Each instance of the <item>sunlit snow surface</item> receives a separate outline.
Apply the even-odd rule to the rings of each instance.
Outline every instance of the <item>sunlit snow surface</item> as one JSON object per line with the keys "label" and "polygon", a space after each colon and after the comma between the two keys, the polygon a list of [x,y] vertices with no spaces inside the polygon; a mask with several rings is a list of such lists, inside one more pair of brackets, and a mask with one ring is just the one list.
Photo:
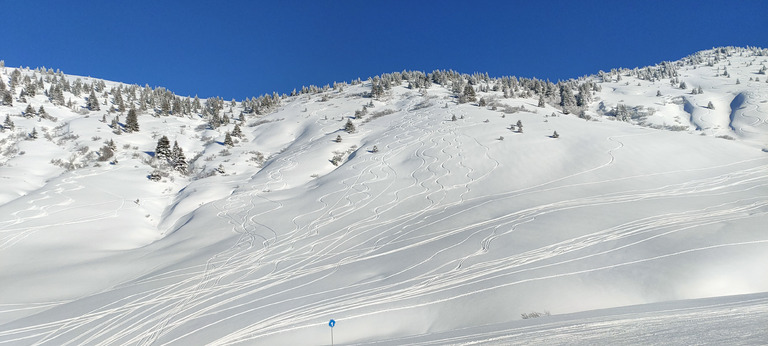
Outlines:
{"label": "sunlit snow surface", "polygon": [[[24,152],[3,157],[0,215],[0,344],[309,344],[331,344],[328,320],[335,319],[334,344],[648,344],[665,343],[758,344],[768,342],[768,152],[768,83],[748,80],[768,57],[735,55],[724,61],[732,77],[714,77],[715,66],[680,67],[681,79],[706,91],[698,96],[671,86],[668,79],[649,83],[626,76],[621,81],[603,82],[589,110],[596,120],[589,122],[551,107],[538,108],[536,98],[504,98],[496,91],[477,95],[526,110],[510,114],[471,104],[458,105],[449,90],[436,85],[423,92],[397,85],[368,111],[390,113],[369,121],[355,119],[356,134],[342,132],[345,122],[370,101],[368,83],[283,100],[276,112],[246,120],[244,140],[228,150],[220,143],[231,124],[216,130],[204,129],[200,118],[140,116],[141,132],[114,136],[97,111],[86,117],[63,107],[45,106],[58,123],[13,117],[18,129],[47,128],[54,140],[14,141],[6,130],[2,150],[15,146]],[[148,158],[161,134],[178,141],[190,158],[200,155],[195,168],[210,171],[221,163],[226,173],[195,180],[176,174],[159,182],[148,181]],[[118,164],[101,163],[67,172],[49,163],[53,158],[66,158],[82,145],[96,151],[109,137],[117,143]],[[620,103],[656,108],[643,127],[596,115],[600,101],[610,106]],[[648,127],[676,123],[691,127],[677,132]],[[21,113],[26,103],[0,108],[1,115]],[[338,167],[329,163],[335,151],[345,153],[345,162]],[[521,313],[548,312],[550,316],[522,320]],[[262,166],[251,160],[257,150],[269,158]],[[523,134],[508,129],[519,120],[525,125]],[[37,107],[48,99],[39,94],[31,102]],[[79,138],[55,143],[72,132]],[[715,110],[704,108],[711,99]]]}

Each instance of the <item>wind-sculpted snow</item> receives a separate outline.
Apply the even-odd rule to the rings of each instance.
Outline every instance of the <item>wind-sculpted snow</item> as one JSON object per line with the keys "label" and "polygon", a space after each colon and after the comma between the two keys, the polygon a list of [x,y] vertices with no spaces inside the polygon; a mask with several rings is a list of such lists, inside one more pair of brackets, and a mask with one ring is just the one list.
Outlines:
{"label": "wind-sculpted snow", "polygon": [[[678,343],[753,344],[766,339],[768,277],[764,273],[768,250],[768,157],[756,144],[766,138],[765,87],[730,97],[724,108],[700,109],[699,100],[657,117],[673,118],[689,111],[704,132],[727,130],[739,137],[732,141],[694,132],[674,132],[608,120],[586,121],[524,97],[498,101],[524,110],[508,114],[474,104],[457,104],[451,92],[437,85],[420,92],[396,85],[380,100],[358,97],[370,87],[364,84],[316,96],[304,95],[286,99],[274,112],[243,126],[247,138],[227,150],[215,142],[184,144],[199,151],[199,167],[223,167],[226,172],[189,181],[178,174],[159,182],[148,181],[146,162],[125,155],[116,164],[91,166],[62,173],[40,188],[0,205],[0,345],[140,344],[291,344],[330,344],[328,320],[334,319],[333,336],[335,344],[623,344]],[[363,105],[389,113],[369,121],[352,118]],[[142,131],[162,133],[174,123],[145,118]],[[154,137],[134,140],[140,151],[153,151]],[[342,130],[347,119],[352,119],[358,131],[350,134]],[[639,87],[618,97],[644,95],[647,90]],[[174,119],[191,133],[193,120]],[[265,155],[259,166],[250,159],[257,150]],[[525,132],[509,131],[519,119]],[[732,129],[714,128],[723,121],[734,125]],[[330,162],[335,154],[341,157],[338,167]]]}

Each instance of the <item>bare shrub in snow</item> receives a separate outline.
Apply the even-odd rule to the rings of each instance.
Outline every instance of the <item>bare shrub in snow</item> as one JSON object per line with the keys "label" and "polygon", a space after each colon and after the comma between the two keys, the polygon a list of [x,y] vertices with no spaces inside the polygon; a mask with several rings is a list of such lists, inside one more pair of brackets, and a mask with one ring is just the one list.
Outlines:
{"label": "bare shrub in snow", "polygon": [[546,311],[542,312],[537,312],[533,311],[535,312],[526,313],[522,313],[521,315],[522,319],[529,319],[542,317],[551,315],[550,312]]}

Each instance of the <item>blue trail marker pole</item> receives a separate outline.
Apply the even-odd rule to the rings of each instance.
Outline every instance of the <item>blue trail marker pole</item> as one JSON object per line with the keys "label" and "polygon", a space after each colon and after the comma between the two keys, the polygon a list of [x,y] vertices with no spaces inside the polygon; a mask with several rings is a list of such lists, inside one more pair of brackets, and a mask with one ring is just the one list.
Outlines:
{"label": "blue trail marker pole", "polygon": [[335,320],[331,319],[328,324],[331,329],[331,345],[333,346],[334,342],[333,341],[333,327],[335,326],[336,322]]}

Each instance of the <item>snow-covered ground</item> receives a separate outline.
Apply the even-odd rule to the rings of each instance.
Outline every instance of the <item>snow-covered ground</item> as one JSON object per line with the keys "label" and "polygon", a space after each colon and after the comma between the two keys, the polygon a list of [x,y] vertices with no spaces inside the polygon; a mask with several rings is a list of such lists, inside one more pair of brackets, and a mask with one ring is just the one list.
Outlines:
{"label": "snow-covered ground", "polygon": [[[139,111],[139,132],[116,134],[109,122],[117,115],[124,124],[125,113],[108,111],[119,83],[107,82],[98,92],[102,110],[84,110],[87,94],[63,93],[72,106],[54,105],[41,89],[21,102],[17,85],[12,106],[0,106],[0,122],[9,115],[15,126],[0,135],[0,344],[331,344],[359,344],[644,344],[667,343],[758,344],[768,342],[768,105],[768,77],[758,72],[768,61],[765,49],[730,49],[703,51],[674,64],[677,75],[647,79],[642,69],[614,71],[572,83],[591,82],[591,99],[577,116],[551,104],[538,108],[539,96],[526,94],[524,85],[506,99],[497,80],[477,80],[474,89],[488,106],[458,102],[449,85],[408,88],[409,82],[395,83],[380,97],[370,99],[371,80],[284,97],[264,115],[246,114],[240,126],[244,135],[230,147],[224,144],[225,132],[231,132],[246,105],[224,101],[219,111],[231,120],[220,126],[207,126],[210,114],[197,110],[189,114],[152,116],[153,110]],[[190,163],[189,175],[174,172],[152,157],[162,135],[179,144]],[[20,71],[50,89],[51,72]],[[116,143],[115,156],[101,161],[96,153],[110,139]],[[30,103],[36,111],[42,105],[51,118],[21,116]],[[14,68],[0,68],[1,79],[9,86]],[[138,87],[125,102],[145,102]],[[157,182],[147,178],[157,169],[165,174]],[[352,134],[343,130],[348,120],[357,128]],[[525,131],[510,130],[519,119]],[[74,84],[78,77],[59,75]],[[39,138],[27,138],[33,127]]]}

